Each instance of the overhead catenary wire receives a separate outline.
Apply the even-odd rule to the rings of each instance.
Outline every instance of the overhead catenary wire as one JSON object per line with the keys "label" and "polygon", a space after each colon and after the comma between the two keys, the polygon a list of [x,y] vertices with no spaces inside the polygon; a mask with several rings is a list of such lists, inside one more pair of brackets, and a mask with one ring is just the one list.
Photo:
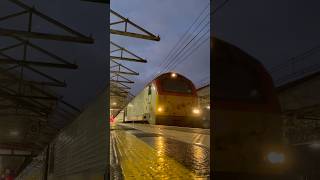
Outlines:
{"label": "overhead catenary wire", "polygon": [[[173,63],[165,69],[161,72],[163,72],[167,71],[171,69],[175,69],[177,66],[178,65],[183,62],[186,61],[188,56],[182,56],[186,54],[182,54],[182,55],[177,57],[175,62],[174,60]],[[195,46],[201,41],[202,42],[199,44],[205,43],[202,41],[201,40],[207,35],[209,35],[210,31],[210,29],[208,29],[205,33],[200,36],[200,38],[199,38],[191,45],[189,47],[185,52],[193,52],[191,49]],[[207,37],[206,39],[207,41],[209,37]],[[194,53],[190,53],[192,54]],[[189,51],[190,50],[192,51]]]}
{"label": "overhead catenary wire", "polygon": [[[200,18],[203,16],[206,11],[210,6],[210,4],[209,2],[206,6],[200,13],[187,30],[178,41],[170,51],[166,57],[164,59],[160,65],[160,69],[158,72],[156,71],[153,73],[152,74],[148,80],[148,82],[152,79],[158,75],[161,70],[162,69],[168,66],[168,63],[170,63],[170,57],[173,57],[185,43],[195,32],[201,25],[210,15],[209,11],[202,20]],[[193,27],[195,26],[197,28],[193,29]],[[190,32],[192,29],[194,30],[191,32]],[[186,35],[189,33],[189,36]],[[200,20],[200,23],[199,21]]]}
{"label": "overhead catenary wire", "polygon": [[211,12],[211,16],[213,16],[225,6],[230,0],[226,0],[222,3],[216,8]]}
{"label": "overhead catenary wire", "polygon": [[201,42],[201,43],[197,45],[199,46],[197,46],[191,51],[187,54],[186,55],[184,58],[181,59],[183,60],[182,63],[184,61],[189,57],[195,52],[204,44],[207,42],[208,42],[208,41],[210,37],[210,36],[206,38],[202,41]]}
{"label": "overhead catenary wire", "polygon": [[[169,61],[170,59],[169,60],[170,55],[172,58],[174,50],[178,48],[179,43],[181,48],[182,43],[181,45],[180,43],[185,37],[186,34],[191,30],[193,25],[196,24],[196,23],[203,14],[208,7],[207,5],[201,12],[196,19],[188,29],[185,33],[179,40],[174,47],[174,49],[173,47],[167,56],[166,55],[165,61],[161,63],[161,66],[159,71],[154,73],[151,77],[150,79],[151,79],[163,72],[165,71],[162,69],[170,69],[170,62],[171,64],[173,63],[177,64],[175,60],[171,61]],[[226,0],[218,6],[215,10],[208,14],[207,15],[199,24],[201,24],[209,15],[213,16],[214,15],[224,7],[225,7],[228,2],[230,2],[230,0]],[[180,53],[178,52],[178,50],[174,51],[177,53]],[[177,57],[177,54],[176,55],[174,59]],[[208,5],[210,6],[210,2]],[[186,47],[185,45],[184,49]],[[175,67],[177,66],[175,65],[174,65]],[[181,50],[180,52],[182,52]],[[190,45],[190,42],[189,43]],[[164,66],[166,67],[163,67]]]}
{"label": "overhead catenary wire", "polygon": [[320,52],[320,45],[316,46],[295,56],[290,58],[283,63],[277,65],[271,68],[270,71],[272,73],[274,73],[288,67],[288,63],[295,63],[300,61],[307,57],[319,52]]}
{"label": "overhead catenary wire", "polygon": [[194,41],[196,37],[198,37],[201,32],[203,32],[204,29],[205,31],[206,26],[207,28],[210,23],[210,21],[206,23],[205,26],[203,26],[197,34],[178,52],[177,53],[170,62],[167,66],[165,66],[161,72],[162,73],[167,69],[169,69],[172,64],[175,63],[175,62],[177,58],[189,45],[190,44]]}
{"label": "overhead catenary wire", "polygon": [[[189,47],[190,47],[189,50],[192,46],[192,44],[195,40],[197,36],[203,32],[203,31],[207,26],[211,22],[208,22],[192,39],[181,49],[179,50],[173,58],[173,60],[172,58],[169,64],[168,64],[159,71],[156,75],[157,75],[164,72],[168,69],[170,69],[172,65],[176,64],[176,62],[179,58],[180,57],[184,55],[185,51],[186,48]],[[205,35],[209,33],[210,30],[208,29],[206,33],[205,33],[197,40],[195,44]],[[182,53],[183,51],[184,53]]]}
{"label": "overhead catenary wire", "polygon": [[[188,56],[192,55],[197,49],[209,39],[209,37],[205,39],[196,47],[195,47],[199,42],[199,41],[203,39],[204,35],[209,34],[210,31],[210,11],[207,12],[207,14],[204,14],[209,7],[210,7],[210,2],[200,13],[191,25],[187,29],[187,30],[178,41],[170,51],[161,63],[160,66],[160,70],[156,71],[155,71],[151,74],[150,78],[147,79],[147,83],[148,82],[155,78],[155,77],[166,69],[173,67],[171,66],[176,66],[177,62],[184,62],[185,60],[181,61],[181,57],[187,54],[188,54]],[[201,37],[201,35],[201,34],[208,26],[209,28]],[[191,51],[186,52],[184,51],[187,49]],[[205,21],[208,20],[207,24]],[[205,23],[204,25],[202,24]]]}
{"label": "overhead catenary wire", "polygon": [[[298,66],[299,61],[300,62],[306,62],[305,59],[315,54],[320,52],[320,45],[318,45],[311,48],[288,59],[282,63],[279,64],[269,69],[269,71],[272,75],[274,79],[274,83],[278,86],[293,80],[298,79],[312,73],[318,72],[320,68],[320,64],[318,62],[311,64],[313,65],[307,66],[304,65]],[[316,60],[312,58],[308,60]]]}
{"label": "overhead catenary wire", "polygon": [[[210,22],[209,20],[203,27],[202,27],[198,33],[194,36],[193,37],[191,35],[195,33],[196,33],[196,31],[204,21],[205,20],[209,17],[209,13],[199,24],[196,29],[195,29],[184,43],[184,44],[181,45],[180,48],[175,51],[175,55],[170,59],[169,58],[167,62],[169,62],[164,66],[159,68],[165,69],[169,67],[172,63],[174,63],[176,57],[178,57],[180,53],[181,54],[186,48],[190,43],[194,41],[194,40],[205,28],[209,26]],[[163,72],[163,70],[159,70],[161,71],[157,74],[159,74]],[[187,41],[189,38],[190,37],[192,37],[191,40]],[[185,44],[186,43],[188,44]]]}
{"label": "overhead catenary wire", "polygon": [[[180,48],[181,46],[180,47],[178,46],[179,44],[182,45],[184,43],[181,43],[184,39],[188,33],[200,18],[210,6],[210,3],[206,5],[206,6],[201,12],[198,16],[189,27],[186,32],[185,32],[174,46],[170,51],[166,57],[164,59],[160,65],[160,67],[164,65],[164,63],[168,62],[168,59],[172,54],[177,47],[178,47]],[[201,25],[202,23],[210,14],[207,14],[205,18],[203,18],[203,20],[199,23],[198,23],[197,27]],[[191,36],[189,35],[187,38],[188,38]]]}
{"label": "overhead catenary wire", "polygon": [[[179,60],[175,61],[172,62],[173,66],[172,64],[172,69],[176,68],[177,65],[182,63],[182,62],[186,61],[187,57],[191,56],[195,51],[209,39],[209,37],[207,38],[200,43],[196,48],[191,51],[190,52],[187,56],[181,57],[180,58],[180,62]],[[214,15],[226,5],[230,0],[225,0],[224,2],[217,7],[214,11],[210,13],[212,17]],[[159,72],[163,72],[167,70],[170,70],[170,66],[169,65],[166,69]],[[203,37],[206,33],[202,35],[195,44]],[[185,48],[187,46],[186,44]],[[209,77],[210,79],[210,76]]]}
{"label": "overhead catenary wire", "polygon": [[[198,45],[199,46],[197,46],[192,50],[188,52],[190,53],[186,54],[185,55],[182,59],[181,57],[182,61],[179,63],[181,63],[187,60],[188,58],[189,57],[195,52],[204,44],[209,41],[210,36],[208,36],[208,37],[202,40]],[[200,82],[200,83],[196,83],[194,84],[199,84],[203,83],[201,81],[203,81],[203,80],[202,78]],[[210,75],[209,77],[208,81],[210,79]]]}

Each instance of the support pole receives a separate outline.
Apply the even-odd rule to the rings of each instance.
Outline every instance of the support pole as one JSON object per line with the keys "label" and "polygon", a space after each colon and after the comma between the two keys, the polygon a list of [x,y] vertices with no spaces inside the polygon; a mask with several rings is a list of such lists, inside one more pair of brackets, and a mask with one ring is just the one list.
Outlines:
{"label": "support pole", "polygon": [[48,173],[49,163],[49,159],[50,145],[48,145],[46,149],[45,163],[44,166],[43,180],[48,180]]}

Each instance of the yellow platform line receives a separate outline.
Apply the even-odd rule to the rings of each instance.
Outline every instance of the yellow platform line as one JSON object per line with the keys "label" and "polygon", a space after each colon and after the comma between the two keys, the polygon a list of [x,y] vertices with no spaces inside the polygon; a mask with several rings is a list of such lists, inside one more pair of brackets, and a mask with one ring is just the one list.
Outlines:
{"label": "yellow platform line", "polygon": [[122,170],[125,180],[144,180],[155,179],[164,180],[181,179],[185,180],[192,179],[203,179],[201,178],[197,178],[195,174],[173,159],[165,155],[164,154],[164,150],[157,151],[147,144],[133,135],[120,130],[116,130],[111,132],[115,140],[117,148],[119,152],[119,157],[121,165]]}

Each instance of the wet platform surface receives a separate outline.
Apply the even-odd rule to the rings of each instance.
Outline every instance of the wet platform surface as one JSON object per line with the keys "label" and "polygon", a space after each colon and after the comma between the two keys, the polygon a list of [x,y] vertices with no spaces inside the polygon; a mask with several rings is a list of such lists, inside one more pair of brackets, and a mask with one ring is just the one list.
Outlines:
{"label": "wet platform surface", "polygon": [[173,139],[190,144],[200,145],[205,147],[210,148],[210,130],[208,129],[192,128],[186,127],[168,126],[158,125],[140,124],[122,123],[117,124],[123,127],[129,128],[133,128],[145,132],[143,133],[148,133],[160,135],[167,138]]}
{"label": "wet platform surface", "polygon": [[[110,151],[117,155],[111,155],[111,162],[114,168],[111,174],[116,179],[210,179],[209,175],[210,173],[210,152],[208,147],[201,146],[180,141],[157,134],[143,131],[134,128],[118,125],[112,127],[111,134],[111,139],[113,150]],[[116,162],[116,158],[118,162],[118,168],[114,163]]]}

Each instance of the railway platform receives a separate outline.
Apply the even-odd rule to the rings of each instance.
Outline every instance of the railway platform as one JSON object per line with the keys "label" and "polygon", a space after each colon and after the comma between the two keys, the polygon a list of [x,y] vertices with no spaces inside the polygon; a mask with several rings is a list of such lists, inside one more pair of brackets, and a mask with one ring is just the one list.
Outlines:
{"label": "railway platform", "polygon": [[144,124],[127,124],[119,123],[111,125],[111,173],[112,179],[193,179],[197,179],[201,180],[210,179],[210,149],[209,140],[210,131],[205,129],[174,127],[163,126]]}

